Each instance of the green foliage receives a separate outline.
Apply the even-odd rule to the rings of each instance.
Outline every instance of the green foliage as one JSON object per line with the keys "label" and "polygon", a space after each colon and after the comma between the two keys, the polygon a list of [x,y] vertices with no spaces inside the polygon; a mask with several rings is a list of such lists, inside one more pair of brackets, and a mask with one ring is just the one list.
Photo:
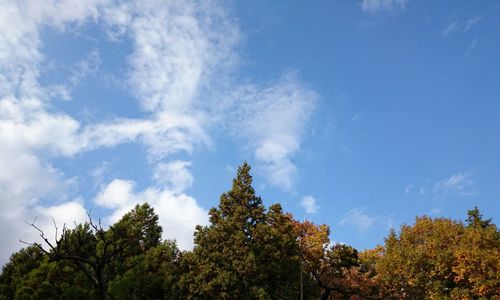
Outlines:
{"label": "green foliage", "polygon": [[[249,165],[245,163],[239,168],[230,190],[222,195],[218,206],[209,211],[209,226],[198,226],[195,230],[193,251],[180,252],[174,242],[161,239],[162,231],[153,208],[147,204],[138,205],[106,230],[91,220],[70,230],[64,229],[61,238],[54,244],[45,239],[46,245],[34,244],[13,254],[0,275],[0,300],[15,299],[209,299],[300,299],[301,282],[305,299],[500,299],[500,233],[491,219],[484,219],[477,207],[468,211],[466,223],[443,218],[418,217],[414,225],[403,225],[399,232],[391,231],[384,245],[360,253],[351,246],[342,244],[330,245],[330,226],[294,220],[290,214],[284,213],[279,203],[272,205],[267,209],[253,188]],[[43,232],[33,225],[44,237]]]}
{"label": "green foliage", "polygon": [[477,228],[479,227],[486,228],[493,225],[492,222],[492,218],[484,220],[482,215],[476,205],[476,207],[472,210],[468,210],[467,213],[467,217],[466,222],[468,227],[472,227]]}
{"label": "green foliage", "polygon": [[0,299],[14,299],[17,294],[21,295],[30,294],[32,291],[27,288],[23,289],[25,285],[24,283],[28,278],[31,271],[38,268],[43,263],[43,253],[37,246],[30,246],[19,251],[11,256],[10,260],[3,268],[2,274],[0,276]]}
{"label": "green foliage", "polygon": [[177,264],[178,250],[174,242],[166,241],[154,247],[151,247],[146,253],[131,257],[127,259],[125,264],[130,267],[124,273],[116,276],[109,284],[109,293],[116,299],[180,299],[179,291],[175,289],[178,279]]}
{"label": "green foliage", "polygon": [[327,251],[326,256],[331,269],[335,272],[335,274],[340,276],[340,270],[345,269],[351,268],[359,265],[359,260],[358,251],[354,248],[348,245],[342,244],[335,244]]}
{"label": "green foliage", "polygon": [[[36,246],[30,246],[13,255],[10,262],[5,266],[1,277],[6,289],[2,289],[0,293],[0,299],[28,299],[94,299],[92,286],[86,284],[85,277],[80,273],[69,266],[69,262],[61,261],[58,262],[52,261]],[[35,258],[35,263],[32,262]]]}
{"label": "green foliage", "polygon": [[[158,217],[147,203],[142,205],[138,205],[115,224],[106,230],[90,219],[88,223],[80,224],[71,230],[64,229],[61,238],[54,244],[45,239],[48,251],[38,244],[34,244],[13,255],[0,276],[0,299],[106,299],[110,296],[119,295],[126,298],[144,294],[140,299],[158,299],[169,294],[174,281],[172,276],[178,251],[174,243],[166,241],[161,243],[162,230],[158,223]],[[40,237],[45,238],[42,231]]]}
{"label": "green foliage", "polygon": [[195,246],[192,252],[183,256],[185,271],[181,276],[180,285],[187,290],[190,298],[223,299],[265,299],[292,298],[297,297],[300,268],[296,238],[290,216],[284,214],[279,205],[271,206],[267,212],[260,197],[256,196],[252,184],[249,165],[245,163],[238,169],[237,176],[233,181],[232,189],[221,196],[219,207],[210,210],[210,225],[204,227],[198,226],[195,233]]}
{"label": "green foliage", "polygon": [[125,252],[123,254],[126,256],[136,255],[142,253],[150,248],[158,246],[161,242],[162,229],[158,222],[158,218],[153,209],[147,202],[142,205],[136,205],[134,209],[126,214],[106,232],[109,239],[117,241],[118,240],[124,240],[128,245]]}

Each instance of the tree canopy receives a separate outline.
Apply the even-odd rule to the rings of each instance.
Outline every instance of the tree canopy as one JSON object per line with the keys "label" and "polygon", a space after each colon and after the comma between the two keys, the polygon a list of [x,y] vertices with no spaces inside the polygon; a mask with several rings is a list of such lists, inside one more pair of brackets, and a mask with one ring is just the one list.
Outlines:
{"label": "tree canopy", "polygon": [[180,251],[174,241],[161,239],[163,229],[158,223],[158,216],[148,203],[139,204],[109,228],[104,228],[89,215],[88,223],[79,224],[73,229],[63,228],[61,236],[54,242],[49,241],[42,230],[32,223],[33,229],[39,232],[45,244],[33,243],[13,254],[0,275],[0,300],[7,299],[500,299],[500,234],[492,219],[485,219],[477,207],[468,211],[465,222],[444,218],[418,217],[413,225],[402,225],[399,231],[391,230],[383,245],[361,252],[346,244],[331,244],[329,225],[296,220],[277,203],[266,208],[253,188],[249,165],[245,162],[238,170],[230,190],[222,194],[218,206],[210,209],[208,226],[197,226],[194,235],[194,248],[188,251]]}
{"label": "tree canopy", "polygon": [[442,218],[418,217],[414,225],[403,225],[399,233],[392,231],[386,240],[380,257],[375,263],[378,276],[381,283],[392,296],[399,299],[488,299],[500,296],[500,235],[498,230],[491,220],[483,220],[477,208],[468,212],[467,225],[459,221]]}

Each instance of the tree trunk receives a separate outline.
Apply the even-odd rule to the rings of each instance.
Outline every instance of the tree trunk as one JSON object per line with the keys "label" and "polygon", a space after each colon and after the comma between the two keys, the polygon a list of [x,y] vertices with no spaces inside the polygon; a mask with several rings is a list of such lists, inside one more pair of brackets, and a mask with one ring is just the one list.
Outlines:
{"label": "tree trunk", "polygon": [[99,299],[102,300],[107,300],[107,292],[106,283],[103,274],[103,270],[99,270],[96,275],[97,275],[98,284],[99,294]]}
{"label": "tree trunk", "polygon": [[328,300],[331,293],[331,290],[327,289],[325,289],[322,293],[320,299],[321,300]]}

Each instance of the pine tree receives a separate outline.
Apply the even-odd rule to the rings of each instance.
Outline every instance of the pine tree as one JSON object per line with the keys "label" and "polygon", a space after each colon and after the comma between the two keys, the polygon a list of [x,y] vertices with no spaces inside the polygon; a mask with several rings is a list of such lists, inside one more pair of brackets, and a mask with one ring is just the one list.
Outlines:
{"label": "pine tree", "polygon": [[231,190],[221,195],[219,206],[210,210],[210,225],[204,227],[198,226],[195,233],[195,246],[192,253],[185,253],[183,257],[185,270],[180,283],[188,292],[192,298],[221,299],[256,299],[277,298],[292,298],[291,293],[296,297],[299,284],[300,267],[297,253],[296,240],[292,225],[290,216],[283,214],[279,205],[273,206],[267,213],[260,197],[256,196],[252,183],[249,164],[245,163],[238,170],[237,175],[233,182]]}

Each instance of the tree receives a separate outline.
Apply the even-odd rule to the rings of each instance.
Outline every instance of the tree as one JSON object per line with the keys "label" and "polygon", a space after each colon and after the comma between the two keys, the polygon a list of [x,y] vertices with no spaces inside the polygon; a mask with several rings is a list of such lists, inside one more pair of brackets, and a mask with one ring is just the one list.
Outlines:
{"label": "tree", "polygon": [[328,226],[323,224],[318,226],[308,221],[301,222],[297,221],[294,221],[294,231],[296,232],[298,239],[299,253],[301,260],[302,268],[305,274],[305,278],[309,280],[314,280],[318,288],[315,294],[319,295],[320,291],[322,299],[328,299],[331,290],[324,283],[322,273],[324,272],[325,260],[325,254],[330,242],[329,236],[330,230]]}
{"label": "tree", "polygon": [[189,293],[189,298],[222,299],[286,298],[295,298],[298,294],[300,268],[296,244],[296,236],[293,230],[290,216],[283,213],[279,205],[272,206],[267,212],[260,197],[256,196],[253,188],[249,165],[245,163],[238,169],[237,176],[233,181],[232,189],[221,196],[219,206],[210,210],[210,226],[197,226],[194,240],[195,246],[192,252],[181,255],[185,272],[181,277],[180,285]]}
{"label": "tree", "polygon": [[12,255],[9,262],[3,267],[2,273],[0,276],[0,299],[5,300],[10,299],[14,299],[16,292],[24,287],[24,282],[27,278],[30,271],[37,268],[42,264],[44,254],[37,246],[29,246]]}
{"label": "tree", "polygon": [[253,188],[249,165],[245,163],[239,168],[230,190],[221,195],[219,205],[209,211],[209,226],[197,226],[194,236],[194,250],[179,252],[175,242],[161,239],[162,229],[153,208],[147,204],[138,205],[106,230],[92,219],[71,229],[62,228],[62,235],[53,242],[34,224],[45,244],[33,243],[13,255],[0,274],[0,300],[11,299],[162,299],[298,299],[303,286],[305,299],[335,300],[340,299],[497,299],[500,292],[500,233],[491,219],[485,219],[477,207],[468,211],[466,222],[442,218],[418,217],[413,225],[403,225],[398,232],[391,230],[383,245],[360,253],[353,247],[343,244],[330,244],[330,226],[294,220],[292,215],[284,212],[279,204],[272,205],[267,209]]}
{"label": "tree", "polygon": [[500,293],[500,236],[496,226],[489,220],[483,220],[480,211],[476,208],[468,212],[467,227],[461,222],[443,218],[418,217],[413,226],[403,225],[399,233],[392,231],[386,240],[382,254],[376,261],[376,271],[380,283],[397,299],[436,299],[451,298],[455,299],[490,298]]}
{"label": "tree", "polygon": [[[111,226],[105,233],[103,239],[113,244],[111,254],[115,257],[110,259],[107,267],[111,277],[125,272],[128,268],[127,260],[136,256],[143,254],[150,249],[159,246],[161,242],[162,227],[158,223],[158,217],[151,206],[147,203],[140,205],[136,205],[134,209],[127,213],[117,222]],[[102,246],[99,250],[105,250]]]}
{"label": "tree", "polygon": [[386,240],[384,254],[377,264],[377,271],[383,283],[392,293],[396,297],[402,299],[420,299],[449,296],[450,291],[455,286],[452,275],[453,255],[453,245],[457,244],[463,232],[463,225],[459,222],[443,218],[435,219],[427,217],[419,217],[413,226],[403,225],[399,236],[393,230]]}
{"label": "tree", "polygon": [[271,299],[285,299],[296,298],[300,291],[300,287],[299,283],[301,274],[299,251],[297,240],[297,236],[294,231],[292,215],[284,213],[281,206],[278,203],[270,206],[265,216],[265,220],[257,225],[254,236],[255,243],[253,249],[255,255],[258,268],[257,273],[258,277],[257,280],[258,284],[264,286],[266,293]]}
{"label": "tree", "polygon": [[480,227],[484,228],[488,227],[492,225],[492,218],[484,220],[482,215],[479,210],[477,206],[473,208],[475,209],[469,210],[467,212],[467,217],[466,222],[468,227],[472,227],[476,228]]}
{"label": "tree", "polygon": [[162,230],[158,223],[158,217],[148,203],[136,206],[131,212],[124,215],[121,220],[106,230],[99,223],[95,224],[89,214],[89,222],[78,225],[75,229],[69,230],[64,225],[61,237],[53,243],[48,239],[43,231],[34,224],[30,224],[39,232],[47,250],[39,243],[30,244],[31,248],[36,248],[47,256],[51,262],[63,262],[68,267],[81,272],[94,289],[99,299],[108,299],[108,282],[117,275],[126,271],[126,260],[144,253],[151,248],[159,245]]}
{"label": "tree", "polygon": [[177,287],[178,277],[178,261],[179,251],[175,243],[167,240],[160,244],[147,250],[145,253],[130,257],[126,260],[127,270],[123,273],[116,276],[109,284],[109,293],[116,299],[182,299]]}
{"label": "tree", "polygon": [[298,238],[300,255],[305,271],[316,283],[319,289],[320,295],[320,299],[349,299],[352,297],[359,297],[355,299],[381,299],[377,286],[377,284],[373,278],[373,272],[362,266],[358,255],[358,251],[352,247],[347,245],[341,244],[330,245],[330,238],[329,240],[330,228],[326,225],[316,225],[308,221],[301,222],[295,221],[294,225]]}
{"label": "tree", "polygon": [[454,262],[452,268],[454,275],[454,280],[456,287],[452,293],[456,298],[463,297],[478,297],[489,298],[500,295],[500,234],[496,226],[492,223],[492,219],[483,220],[482,215],[477,208],[468,211],[467,226],[464,231],[459,243],[454,250]]}

